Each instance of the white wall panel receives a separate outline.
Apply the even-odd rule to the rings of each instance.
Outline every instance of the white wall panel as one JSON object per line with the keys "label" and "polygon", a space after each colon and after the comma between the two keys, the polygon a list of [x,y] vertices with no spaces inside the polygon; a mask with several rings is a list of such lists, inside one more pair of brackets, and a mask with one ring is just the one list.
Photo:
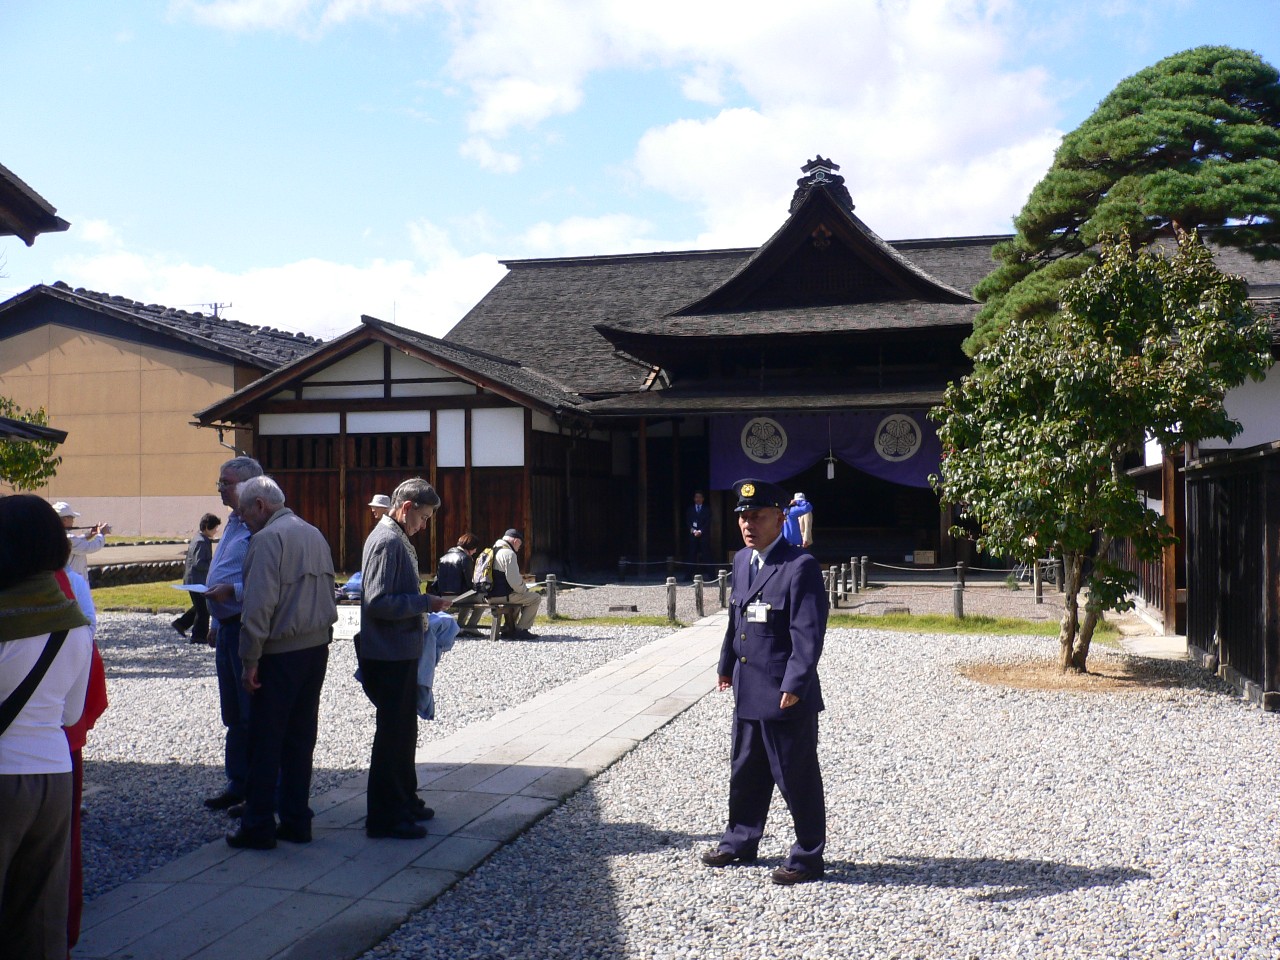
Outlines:
{"label": "white wall panel", "polygon": [[477,409],[472,411],[472,467],[507,466],[524,466],[524,408],[516,408]]}
{"label": "white wall panel", "polygon": [[259,434],[264,435],[283,435],[287,436],[310,435],[337,435],[340,431],[340,415],[336,412],[330,413],[297,413],[263,414],[259,420]]}
{"label": "white wall panel", "polygon": [[466,461],[465,410],[446,409],[437,412],[436,451],[437,467],[465,467]]}
{"label": "white wall panel", "polygon": [[354,412],[347,414],[347,433],[352,434],[382,434],[389,433],[404,434],[425,433],[430,432],[431,424],[430,412],[425,410],[410,410],[408,411]]}

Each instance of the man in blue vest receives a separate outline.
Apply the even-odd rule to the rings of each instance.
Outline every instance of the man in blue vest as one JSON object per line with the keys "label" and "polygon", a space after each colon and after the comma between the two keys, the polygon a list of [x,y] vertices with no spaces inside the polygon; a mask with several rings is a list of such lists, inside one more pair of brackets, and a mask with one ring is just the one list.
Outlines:
{"label": "man in blue vest", "polygon": [[735,483],[738,523],[746,548],[735,554],[729,620],[718,665],[718,690],[734,689],[735,703],[728,823],[717,847],[703,851],[701,861],[711,867],[754,862],[776,783],[793,817],[796,839],[783,863],[770,875],[776,884],[795,884],[819,879],[823,875],[826,826],[824,792],[817,752],[818,714],[824,707],[817,670],[827,624],[828,604],[817,559],[783,538],[784,506],[789,502],[781,488],[765,481],[746,479]]}

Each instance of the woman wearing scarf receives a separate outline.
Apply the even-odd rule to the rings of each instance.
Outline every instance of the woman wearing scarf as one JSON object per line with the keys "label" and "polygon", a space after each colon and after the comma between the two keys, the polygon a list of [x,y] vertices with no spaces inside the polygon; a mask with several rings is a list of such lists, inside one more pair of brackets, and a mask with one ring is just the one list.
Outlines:
{"label": "woman wearing scarf", "polygon": [[75,600],[65,594],[56,577],[68,559],[69,545],[57,514],[45,500],[29,494],[0,498],[0,930],[4,931],[5,947],[14,957],[65,960],[67,953],[68,870],[73,798],[72,761],[64,728],[80,720],[88,687],[93,642],[88,622]]}

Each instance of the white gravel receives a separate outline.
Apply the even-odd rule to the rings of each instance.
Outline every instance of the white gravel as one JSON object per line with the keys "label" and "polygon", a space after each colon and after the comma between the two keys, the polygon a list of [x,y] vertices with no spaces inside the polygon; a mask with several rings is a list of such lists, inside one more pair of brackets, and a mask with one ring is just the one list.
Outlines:
{"label": "white gravel", "polygon": [[[224,729],[220,719],[212,648],[183,641],[171,628],[169,614],[100,613],[97,641],[106,665],[110,706],[90,734],[85,751],[86,792],[84,826],[85,895],[88,900],[221,836],[234,825],[224,814],[207,811],[201,800],[222,791]],[[538,640],[493,642],[462,638],[440,664],[437,683],[437,721],[419,723],[419,744],[443,737],[606,663],[669,633],[666,627],[538,625]],[[318,795],[367,768],[374,726],[373,709],[354,678],[355,658],[351,642],[334,641],[323,692],[312,794]]]}
{"label": "white gravel", "polygon": [[[790,845],[790,816],[776,802],[759,866],[711,870],[696,862],[697,851],[715,841],[724,820],[730,704],[728,696],[705,697],[365,956],[372,958],[761,958],[1163,958],[1280,958],[1280,794],[1275,783],[1279,718],[1260,712],[1185,662],[1161,662],[1173,686],[1156,691],[1101,695],[1016,691],[979,685],[957,675],[958,663],[1053,655],[1056,639],[958,637],[831,631],[822,665],[826,701],[821,740],[829,810],[828,877],[821,883],[781,889],[767,879]],[[1095,663],[1117,655],[1095,649]]]}

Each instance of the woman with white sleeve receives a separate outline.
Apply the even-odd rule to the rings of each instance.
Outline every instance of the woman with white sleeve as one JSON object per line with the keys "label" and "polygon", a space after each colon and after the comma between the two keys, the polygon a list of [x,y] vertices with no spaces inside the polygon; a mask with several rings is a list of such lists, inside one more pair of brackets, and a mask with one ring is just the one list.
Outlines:
{"label": "woman with white sleeve", "polygon": [[0,498],[0,927],[8,956],[63,960],[67,957],[68,871],[73,788],[72,761],[64,726],[74,724],[82,714],[90,670],[93,637],[78,603],[63,591],[55,576],[66,564],[70,547],[57,514],[45,500],[26,494]]}

